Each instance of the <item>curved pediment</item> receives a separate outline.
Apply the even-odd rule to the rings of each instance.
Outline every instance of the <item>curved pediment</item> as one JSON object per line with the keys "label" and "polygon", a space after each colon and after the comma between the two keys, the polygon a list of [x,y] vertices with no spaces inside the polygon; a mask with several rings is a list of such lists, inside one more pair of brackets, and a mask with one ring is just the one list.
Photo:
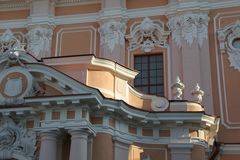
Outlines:
{"label": "curved pediment", "polygon": [[25,97],[50,96],[52,96],[82,94],[90,93],[95,92],[99,92],[95,89],[92,89],[60,72],[53,68],[46,65],[35,59],[30,55],[22,51],[10,51],[0,56],[0,105],[14,105],[23,104]]}

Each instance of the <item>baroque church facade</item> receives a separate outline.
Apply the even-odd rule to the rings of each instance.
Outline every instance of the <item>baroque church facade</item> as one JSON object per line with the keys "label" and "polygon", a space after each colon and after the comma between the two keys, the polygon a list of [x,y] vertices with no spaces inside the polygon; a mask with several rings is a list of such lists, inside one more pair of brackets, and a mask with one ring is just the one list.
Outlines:
{"label": "baroque church facade", "polygon": [[240,0],[103,0],[0,0],[0,159],[5,160],[236,160],[240,159],[240,116],[239,99],[240,93]]}

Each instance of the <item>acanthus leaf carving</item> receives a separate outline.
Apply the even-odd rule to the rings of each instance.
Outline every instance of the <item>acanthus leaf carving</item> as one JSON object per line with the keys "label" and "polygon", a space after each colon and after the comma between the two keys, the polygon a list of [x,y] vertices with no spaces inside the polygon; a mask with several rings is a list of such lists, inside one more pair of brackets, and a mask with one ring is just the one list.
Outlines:
{"label": "acanthus leaf carving", "polygon": [[208,39],[208,21],[209,19],[207,14],[201,13],[200,14],[194,13],[185,13],[187,14],[182,14],[184,15],[170,17],[168,25],[170,29],[172,32],[172,37],[174,41],[180,49],[182,46],[182,40],[185,40],[190,47],[193,43],[195,39],[196,40],[200,48],[202,48],[204,40]]}
{"label": "acanthus leaf carving", "polygon": [[123,21],[117,21],[112,19],[110,20],[102,23],[98,31],[99,31],[100,35],[100,43],[103,47],[105,46],[109,48],[112,53],[114,49],[117,44],[124,45],[125,43],[125,38],[124,38],[126,31],[126,23]]}
{"label": "acanthus leaf carving", "polygon": [[226,53],[227,51],[228,57],[229,55],[228,59],[230,63],[230,67],[232,67],[237,70],[240,71],[240,22],[239,20],[235,22],[235,23],[225,27],[225,28],[219,30],[218,33],[218,38],[220,50],[221,53]]}
{"label": "acanthus leaf carving", "polygon": [[7,116],[4,116],[0,118],[0,123],[1,127],[0,132],[0,159],[10,159],[14,157],[14,155],[17,155],[26,158],[26,160],[29,160],[34,159],[34,155],[36,147],[35,148],[36,140],[36,134],[33,130],[27,129],[25,126],[25,122],[23,121],[18,122],[20,123],[15,123],[11,118]]}
{"label": "acanthus leaf carving", "polygon": [[29,31],[26,35],[28,41],[27,50],[27,51],[35,57],[38,58],[46,57],[50,56],[51,50],[52,40],[53,30],[50,28],[38,26],[31,29]]}
{"label": "acanthus leaf carving", "polygon": [[15,49],[21,50],[25,47],[23,46],[18,38],[18,37],[15,36],[10,29],[7,29],[2,35],[1,33],[0,40],[0,53],[4,53],[11,50],[17,50]]}
{"label": "acanthus leaf carving", "polygon": [[154,21],[147,17],[141,22],[138,22],[132,25],[130,29],[130,35],[127,36],[127,39],[129,39],[129,48],[127,48],[131,51],[133,51],[139,48],[140,48],[145,52],[151,52],[154,48],[159,47],[164,47],[164,48],[168,46],[167,43],[167,39],[169,34],[171,34],[167,31],[164,31],[164,26],[163,22],[159,21]]}

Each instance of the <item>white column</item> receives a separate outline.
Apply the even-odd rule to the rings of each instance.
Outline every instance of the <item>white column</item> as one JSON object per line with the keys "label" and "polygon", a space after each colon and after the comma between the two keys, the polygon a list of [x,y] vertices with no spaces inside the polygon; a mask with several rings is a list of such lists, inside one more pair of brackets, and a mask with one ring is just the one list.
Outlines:
{"label": "white column", "polygon": [[127,143],[120,142],[115,140],[114,143],[114,160],[127,160],[129,156],[129,144]]}
{"label": "white column", "polygon": [[191,160],[192,158],[192,149],[193,145],[191,144],[169,144],[168,146],[171,150],[171,160]]}
{"label": "white column", "polygon": [[88,152],[87,150],[88,154],[88,160],[92,160],[92,153],[93,141],[93,137],[91,137],[93,136],[89,137],[88,142],[88,147],[87,145],[88,149],[87,147]]}
{"label": "white column", "polygon": [[57,140],[58,132],[56,131],[42,131],[44,132],[40,132],[41,140],[40,154],[40,158],[38,159],[43,160],[57,160]]}
{"label": "white column", "polygon": [[81,130],[70,130],[69,132],[71,135],[71,143],[70,152],[70,156],[69,160],[87,160],[88,150],[87,152],[88,144],[88,133]]}
{"label": "white column", "polygon": [[58,136],[57,143],[57,160],[62,160],[63,145],[66,145],[64,143],[65,137],[66,139],[66,134],[63,134],[62,132],[62,134]]}

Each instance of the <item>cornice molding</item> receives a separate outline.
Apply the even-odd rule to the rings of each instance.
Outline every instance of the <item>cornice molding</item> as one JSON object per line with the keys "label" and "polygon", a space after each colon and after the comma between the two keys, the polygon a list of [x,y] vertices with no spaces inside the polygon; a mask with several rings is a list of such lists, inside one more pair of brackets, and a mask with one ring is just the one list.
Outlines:
{"label": "cornice molding", "polygon": [[240,144],[225,144],[221,146],[221,155],[239,155],[240,153]]}
{"label": "cornice molding", "polygon": [[[165,6],[153,7],[137,9],[132,9],[126,10],[125,15],[129,18],[133,18],[144,17],[148,16],[149,17],[153,16],[166,15],[172,14],[171,10],[175,10],[177,12],[182,11],[186,11],[187,8],[191,10],[197,9],[200,11],[222,8],[235,7],[240,6],[240,1],[238,0],[230,0],[226,2],[199,2],[191,3],[191,5],[184,4],[182,5],[171,5],[169,4]],[[99,20],[99,12],[96,13],[80,14],[64,16],[57,16],[53,17],[53,21],[56,25],[67,24],[81,23],[94,22],[98,22]],[[17,20],[4,20],[0,21],[0,28],[26,28],[28,23],[28,19],[19,19]],[[0,7],[0,11],[7,10],[13,10],[11,9],[1,9]],[[23,8],[12,8],[15,10],[20,10]]]}
{"label": "cornice molding", "polygon": [[92,4],[96,4],[101,3],[101,0],[57,0],[56,3],[56,7],[60,7],[71,6],[79,5]]}

